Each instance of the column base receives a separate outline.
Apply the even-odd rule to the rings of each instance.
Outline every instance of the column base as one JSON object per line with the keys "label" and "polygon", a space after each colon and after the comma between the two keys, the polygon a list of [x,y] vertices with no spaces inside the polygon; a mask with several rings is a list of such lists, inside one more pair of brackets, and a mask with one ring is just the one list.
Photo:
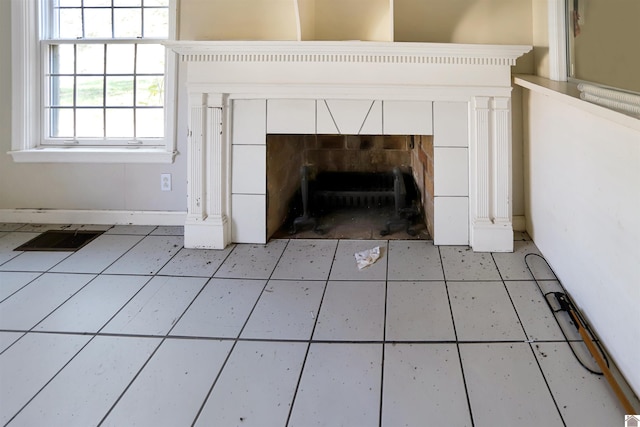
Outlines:
{"label": "column base", "polygon": [[503,221],[499,222],[481,221],[477,221],[472,224],[472,237],[471,246],[474,252],[513,252],[514,248],[513,235],[513,227],[511,222]]}
{"label": "column base", "polygon": [[192,249],[224,249],[231,241],[231,237],[229,222],[225,216],[215,218],[197,219],[187,218],[184,229],[184,247]]}

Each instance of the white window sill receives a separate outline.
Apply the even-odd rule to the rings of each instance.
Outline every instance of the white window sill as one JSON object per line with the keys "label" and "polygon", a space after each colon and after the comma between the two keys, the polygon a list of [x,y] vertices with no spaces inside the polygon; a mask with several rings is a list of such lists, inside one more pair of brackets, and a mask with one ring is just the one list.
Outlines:
{"label": "white window sill", "polygon": [[154,163],[169,164],[173,163],[177,152],[173,151],[168,151],[164,148],[146,148],[138,147],[134,148],[118,147],[109,148],[101,147],[40,147],[34,149],[11,151],[8,152],[16,163]]}
{"label": "white window sill", "polygon": [[630,128],[640,131],[640,119],[630,115],[602,106],[580,99],[580,92],[577,88],[577,84],[570,82],[563,82],[553,81],[542,77],[530,75],[516,75],[514,78],[514,83],[519,86],[545,95],[600,117]]}

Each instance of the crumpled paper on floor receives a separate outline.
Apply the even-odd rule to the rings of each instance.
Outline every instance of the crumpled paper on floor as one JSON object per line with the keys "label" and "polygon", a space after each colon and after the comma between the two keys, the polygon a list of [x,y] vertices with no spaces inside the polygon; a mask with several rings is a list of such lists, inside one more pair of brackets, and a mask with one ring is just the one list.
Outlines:
{"label": "crumpled paper on floor", "polygon": [[368,249],[354,254],[359,271],[360,270],[374,263],[380,256],[380,246]]}

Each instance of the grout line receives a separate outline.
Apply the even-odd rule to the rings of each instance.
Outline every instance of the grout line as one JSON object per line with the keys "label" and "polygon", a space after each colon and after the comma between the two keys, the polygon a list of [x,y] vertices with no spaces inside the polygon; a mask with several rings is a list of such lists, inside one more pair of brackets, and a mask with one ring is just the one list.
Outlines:
{"label": "grout line", "polygon": [[564,426],[566,427],[566,423],[559,408],[558,402],[557,402],[538,359],[536,356],[531,342],[528,342],[529,338],[523,323],[513,300],[505,283],[501,272],[498,266],[493,253],[490,252],[491,258],[495,265],[502,280],[504,289],[511,303],[513,309],[516,315],[526,339],[532,355],[538,367],[543,380],[547,388],[561,420]]}
{"label": "grout line", "polygon": [[[243,325],[240,329],[236,337],[233,341],[233,343],[214,380],[196,414],[191,424],[192,427],[196,424],[212,393],[214,388],[228,363],[238,342],[240,342],[240,337],[259,302],[278,264],[282,258],[289,244],[290,240],[285,240],[286,242],[284,247],[277,260],[274,264],[268,279],[264,280],[264,285],[251,310],[247,316]],[[227,257],[239,246],[236,245]],[[264,245],[266,247],[268,243]]]}
{"label": "grout line", "polygon": [[294,393],[291,399],[291,403],[285,424],[285,426],[289,426],[290,419],[293,412],[294,404],[297,396],[304,371],[310,350],[311,345],[313,343],[313,337],[320,315],[329,281],[328,279],[331,273],[339,245],[339,241],[337,239],[332,260],[327,277],[324,281],[324,288],[316,314],[316,316],[309,339],[307,347],[300,370]]}
{"label": "grout line", "polygon": [[467,402],[467,406],[472,427],[475,425],[473,417],[473,413],[470,398],[469,390],[467,384],[466,377],[464,371],[464,367],[460,350],[460,342],[458,338],[454,315],[453,312],[446,275],[442,258],[442,254],[439,247],[437,247],[440,258],[440,262],[443,274],[445,286],[445,290],[447,294],[447,299],[449,306],[452,324],[454,331],[456,349],[458,356],[459,364]]}
{"label": "grout line", "polygon": [[390,244],[388,239],[386,242],[386,270],[384,286],[384,303],[383,326],[383,343],[381,346],[382,350],[381,359],[381,367],[380,390],[380,397],[379,420],[379,427],[382,427],[383,417],[384,387],[385,355],[385,349],[386,347],[384,343],[386,339],[387,309],[388,295],[389,267],[390,251]]}

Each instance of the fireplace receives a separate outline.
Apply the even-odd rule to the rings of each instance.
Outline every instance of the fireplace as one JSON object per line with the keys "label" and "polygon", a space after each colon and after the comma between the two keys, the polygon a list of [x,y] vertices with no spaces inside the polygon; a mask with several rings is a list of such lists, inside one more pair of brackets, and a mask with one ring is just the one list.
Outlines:
{"label": "fireplace", "polygon": [[[511,205],[511,153],[510,68],[518,57],[530,50],[530,46],[460,45],[452,44],[353,42],[180,42],[168,43],[186,65],[189,98],[188,191],[188,214],[185,226],[185,246],[196,248],[222,248],[232,242],[265,244],[267,237],[268,190],[266,181],[267,135],[308,135],[319,139],[326,135],[402,136],[417,135],[421,150],[411,155],[417,181],[433,194],[433,204],[425,204],[425,210],[431,210],[434,243],[440,245],[469,245],[476,251],[513,251],[513,235]],[[300,154],[292,149],[282,162],[285,166]]]}

